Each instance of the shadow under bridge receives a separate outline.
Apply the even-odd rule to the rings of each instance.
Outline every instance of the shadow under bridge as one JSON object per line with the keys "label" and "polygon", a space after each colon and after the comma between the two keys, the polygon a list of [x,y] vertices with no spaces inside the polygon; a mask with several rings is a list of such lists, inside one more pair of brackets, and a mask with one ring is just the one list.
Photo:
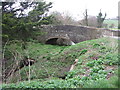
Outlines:
{"label": "shadow under bridge", "polygon": [[75,43],[71,40],[65,37],[51,37],[47,39],[45,43],[48,44],[55,45],[66,46],[71,45],[75,45]]}

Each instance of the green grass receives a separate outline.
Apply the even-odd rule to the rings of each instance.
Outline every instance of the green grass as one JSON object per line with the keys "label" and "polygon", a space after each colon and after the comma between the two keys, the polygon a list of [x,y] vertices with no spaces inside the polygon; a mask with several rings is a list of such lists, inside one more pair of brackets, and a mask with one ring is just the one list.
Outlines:
{"label": "green grass", "polygon": [[[72,46],[59,46],[47,45],[38,43],[30,42],[27,43],[27,49],[25,50],[21,50],[19,44],[11,44],[7,47],[9,51],[14,52],[18,51],[20,55],[17,56],[18,59],[21,60],[20,57],[28,56],[31,58],[36,60],[36,63],[31,66],[31,81],[29,84],[27,74],[29,70],[28,66],[23,67],[20,71],[18,71],[12,76],[7,79],[8,83],[13,83],[21,81],[20,83],[12,84],[3,84],[3,88],[7,87],[10,88],[36,88],[85,88],[114,88],[118,87],[117,83],[118,79],[117,77],[118,73],[117,71],[118,69],[117,65],[119,64],[118,57],[118,41],[117,39],[107,38],[99,38],[99,39],[84,41]],[[75,59],[79,59],[78,63],[75,67],[73,71],[69,72],[68,72],[70,67],[74,62]],[[60,77],[66,75],[67,73],[66,79],[64,80],[58,77]],[[110,78],[108,74],[110,74],[115,77],[111,78]],[[110,81],[114,80],[115,81],[111,82]],[[12,57],[9,58],[13,59]]]}
{"label": "green grass", "polygon": [[110,25],[113,24],[116,26],[114,27],[118,27],[118,20],[106,20],[105,19],[104,24],[108,24],[108,29]]}

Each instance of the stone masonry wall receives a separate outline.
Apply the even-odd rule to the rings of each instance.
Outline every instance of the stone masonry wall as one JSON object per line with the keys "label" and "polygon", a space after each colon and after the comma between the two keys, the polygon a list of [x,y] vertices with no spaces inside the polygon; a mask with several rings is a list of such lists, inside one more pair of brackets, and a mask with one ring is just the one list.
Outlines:
{"label": "stone masonry wall", "polygon": [[81,26],[65,25],[59,25],[55,26],[42,26],[42,32],[46,33],[38,37],[38,40],[41,42],[45,43],[48,39],[53,38],[64,38],[69,39],[76,43],[83,41],[94,39],[95,39],[105,36],[105,35],[110,36],[116,36],[120,35],[120,33],[119,35],[120,31],[116,31],[105,29],[96,28],[90,27]]}

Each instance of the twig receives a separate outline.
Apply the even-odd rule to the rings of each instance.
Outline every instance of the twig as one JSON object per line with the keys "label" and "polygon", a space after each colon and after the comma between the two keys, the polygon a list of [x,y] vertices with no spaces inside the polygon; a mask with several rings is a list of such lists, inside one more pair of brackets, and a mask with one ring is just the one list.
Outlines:
{"label": "twig", "polygon": [[29,68],[29,77],[28,78],[30,84],[30,77],[31,79],[30,70],[30,60],[28,55]]}
{"label": "twig", "polygon": [[42,67],[44,68],[48,75],[49,78],[50,76],[47,69],[43,66]]}
{"label": "twig", "polygon": [[8,44],[9,40],[10,39],[8,39],[3,48],[3,58],[4,60],[4,56],[6,45]]}
{"label": "twig", "polygon": [[77,63],[78,63],[78,59],[75,59],[74,63],[71,67],[69,71],[72,71]]}

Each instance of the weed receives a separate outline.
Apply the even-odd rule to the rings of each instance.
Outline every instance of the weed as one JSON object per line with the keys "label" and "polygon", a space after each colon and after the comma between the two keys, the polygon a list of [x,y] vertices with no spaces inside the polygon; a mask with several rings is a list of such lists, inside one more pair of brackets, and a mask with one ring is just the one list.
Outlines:
{"label": "weed", "polygon": [[100,44],[95,44],[97,43],[93,44],[93,47],[96,48],[100,46]]}
{"label": "weed", "polygon": [[[11,82],[16,82],[19,80],[23,81],[16,84],[3,84],[3,88],[114,88],[118,87],[117,77],[116,76],[112,78],[112,76],[108,81],[106,78],[109,72],[110,73],[114,73],[115,76],[116,72],[118,74],[116,67],[114,69],[106,70],[107,65],[111,65],[110,67],[118,65],[118,60],[119,56],[116,47],[117,49],[117,40],[115,40],[107,38],[100,38],[100,39],[85,41],[72,46],[58,46],[41,44],[33,41],[27,43],[27,49],[25,50],[21,49],[19,44],[9,44],[6,48],[6,55],[9,59],[11,64],[14,59],[12,55],[15,51],[16,50],[22,55],[21,57],[29,56],[37,61],[36,63],[31,66],[30,65],[31,71],[31,82],[25,81],[24,83],[24,80],[28,80],[28,76],[27,75],[29,70],[30,69],[26,66],[20,69],[20,72],[15,72],[13,76],[9,77],[8,81]],[[75,67],[73,71],[68,72],[69,70],[68,68],[73,64],[75,59],[79,59],[79,60]],[[65,79],[65,80],[57,78],[58,77],[66,75],[67,72],[67,75]],[[116,45],[111,46],[111,42],[112,43],[116,44]],[[19,56],[16,59],[21,60]],[[17,77],[20,75],[21,79]],[[12,52],[7,52],[10,50]],[[114,72],[115,69],[115,74]],[[50,77],[55,77],[53,78]]]}

